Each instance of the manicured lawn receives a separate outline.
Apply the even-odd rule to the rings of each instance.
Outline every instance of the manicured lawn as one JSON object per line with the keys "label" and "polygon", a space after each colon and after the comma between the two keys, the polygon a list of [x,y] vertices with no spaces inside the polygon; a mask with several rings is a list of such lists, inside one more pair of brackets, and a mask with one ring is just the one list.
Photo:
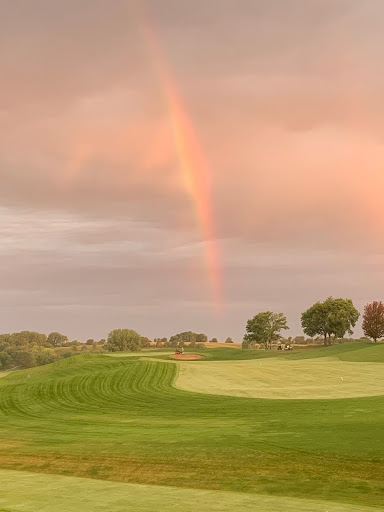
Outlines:
{"label": "manicured lawn", "polygon": [[0,470],[1,491],[0,496],[0,512],[95,512],[99,511],[118,512],[197,512],[314,512],[375,512],[376,508],[331,502],[316,502],[312,500],[301,500],[293,498],[277,497],[217,491],[206,491],[157,486],[118,483],[52,475],[47,475]]}
{"label": "manicured lawn", "polygon": [[188,391],[235,396],[276,399],[319,399],[323,398],[332,399],[384,395],[384,375],[383,366],[375,363],[359,362],[352,363],[329,358],[298,360],[272,358],[265,360],[199,362],[192,365],[186,362],[178,362],[179,372],[175,383],[178,388]]}
{"label": "manicured lawn", "polygon": [[[89,354],[84,354],[43,367],[11,373],[0,380],[0,468],[99,479],[94,485],[104,485],[105,480],[177,487],[186,492],[186,488],[268,495],[281,498],[293,497],[317,502],[327,510],[355,510],[351,508],[326,508],[322,500],[355,504],[360,511],[365,506],[384,508],[384,444],[381,439],[384,428],[384,396],[376,397],[323,400],[272,400],[211,395],[178,390],[173,386],[179,363]],[[281,380],[285,379],[284,370],[295,353],[276,361]],[[206,353],[225,350],[235,356],[249,352],[224,349],[208,349]],[[212,365],[213,355],[204,362],[190,362],[191,365]],[[0,508],[19,510],[9,500],[9,506],[0,502]],[[308,365],[308,360],[298,361],[293,360],[300,372],[300,363]],[[229,359],[229,355],[218,354],[218,359]],[[37,506],[28,510],[48,510]],[[254,504],[248,506],[248,510],[257,510]],[[263,358],[261,363],[274,361]],[[325,354],[324,364],[330,363]]]}

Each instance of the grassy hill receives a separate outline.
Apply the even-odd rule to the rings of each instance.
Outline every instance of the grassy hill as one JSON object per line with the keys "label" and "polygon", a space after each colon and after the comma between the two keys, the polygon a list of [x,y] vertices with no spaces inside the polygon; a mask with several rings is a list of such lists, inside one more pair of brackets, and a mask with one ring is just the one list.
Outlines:
{"label": "grassy hill", "polygon": [[[180,492],[188,488],[253,495],[271,496],[283,500],[268,511],[289,510],[286,499],[310,499],[312,504],[325,500],[341,503],[328,511],[364,510],[370,506],[384,509],[384,444],[381,439],[384,428],[384,396],[335,399],[279,400],[235,397],[189,392],[178,389],[174,386],[181,363],[161,360],[169,356],[159,351],[146,358],[135,355],[131,357],[111,357],[106,355],[84,354],[42,367],[11,373],[0,380],[0,468],[131,483],[177,487]],[[309,354],[317,365],[328,364],[329,360],[353,367],[361,361],[381,360],[383,346],[365,345],[355,347],[342,345],[299,353],[273,353],[244,351],[221,348],[204,350],[207,360],[187,363],[191,365],[212,365],[214,360],[229,361],[275,357],[281,379],[290,360],[300,372],[300,364],[307,365]],[[0,502],[0,508],[15,510],[10,492],[8,502]],[[199,510],[217,510],[213,504]],[[356,504],[355,508],[346,508],[342,503]],[[307,506],[304,510],[321,510]]]}

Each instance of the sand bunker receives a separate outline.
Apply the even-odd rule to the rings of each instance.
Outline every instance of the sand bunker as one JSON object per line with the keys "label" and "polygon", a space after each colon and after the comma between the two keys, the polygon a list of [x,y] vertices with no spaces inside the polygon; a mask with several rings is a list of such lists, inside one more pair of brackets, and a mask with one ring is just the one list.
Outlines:
{"label": "sand bunker", "polygon": [[183,353],[185,354],[174,354],[169,356],[170,358],[180,360],[196,360],[203,359],[204,357],[204,356],[197,354]]}

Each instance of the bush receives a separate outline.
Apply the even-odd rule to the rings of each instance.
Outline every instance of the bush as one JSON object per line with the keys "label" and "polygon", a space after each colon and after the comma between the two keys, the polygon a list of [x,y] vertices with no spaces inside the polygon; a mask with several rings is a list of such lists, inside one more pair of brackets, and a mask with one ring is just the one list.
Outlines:
{"label": "bush", "polygon": [[141,348],[150,348],[151,346],[151,340],[149,338],[145,337],[140,337],[140,340]]}
{"label": "bush", "polygon": [[21,369],[25,369],[35,367],[36,365],[36,360],[34,355],[32,352],[24,351],[15,351],[12,355],[15,365]]}
{"label": "bush", "polygon": [[67,351],[63,351],[60,355],[61,358],[63,359],[71,357],[75,355],[77,355],[77,353],[70,350],[65,350]]}
{"label": "bush", "polygon": [[6,370],[12,367],[12,359],[10,355],[6,352],[2,351],[1,353],[0,351],[0,370]]}
{"label": "bush", "polygon": [[37,353],[35,359],[37,367],[38,366],[47,365],[45,364],[50,364],[57,360],[57,357],[55,351],[51,349],[47,349]]}

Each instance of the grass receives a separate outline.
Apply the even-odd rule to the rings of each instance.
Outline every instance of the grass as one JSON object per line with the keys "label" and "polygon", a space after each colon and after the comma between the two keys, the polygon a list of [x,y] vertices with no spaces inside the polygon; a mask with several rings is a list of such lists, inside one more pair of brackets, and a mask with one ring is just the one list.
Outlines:
{"label": "grass", "polygon": [[0,512],[95,512],[99,511],[124,512],[131,510],[137,512],[152,512],[156,511],[167,512],[193,512],[197,511],[208,512],[321,512],[327,510],[334,512],[373,512],[377,510],[370,507],[346,505],[333,502],[318,503],[311,500],[306,500],[217,491],[201,491],[171,487],[141,485],[94,481],[79,478],[16,472],[0,470],[1,489],[0,498]]}
{"label": "grass", "polygon": [[235,396],[275,399],[326,399],[358,397],[384,395],[384,372],[382,366],[374,363],[359,362],[355,363],[337,360],[305,360],[299,361],[275,358],[262,361],[253,360],[247,361],[218,361],[196,364],[192,365],[184,362],[178,363],[180,369],[176,382],[177,387],[187,391]]}
{"label": "grass", "polygon": [[[327,400],[272,400],[213,395],[182,391],[174,387],[179,362],[142,360],[139,356],[115,358],[96,354],[83,354],[43,367],[11,373],[0,380],[0,469],[98,479],[97,485],[107,485],[103,480],[180,488],[180,496],[200,496],[196,489],[224,492],[242,493],[246,504],[247,495],[264,495],[283,500],[309,498],[330,511],[355,509],[342,507],[342,503],[356,504],[358,511],[369,505],[384,509],[384,445],[381,441],[384,424],[384,396]],[[251,359],[256,357],[256,352],[223,349],[205,349],[206,361],[188,363],[192,366],[213,364],[214,357],[225,362],[231,356],[241,364],[240,356]],[[296,360],[300,353],[275,354],[273,360],[263,355],[258,363],[276,365],[277,371],[291,364],[307,366],[308,359]],[[348,354],[342,350],[335,354],[332,346],[328,351],[321,349],[322,359],[310,364],[329,364],[329,357],[340,359]],[[46,510],[39,503],[46,491],[43,484],[36,493],[36,507],[29,510]],[[9,491],[9,503],[0,502],[0,508],[18,510],[12,502],[12,492],[18,498],[17,491]],[[348,352],[354,354],[356,366],[359,351],[374,350],[368,345]],[[326,508],[322,500],[340,503],[339,508]],[[257,510],[255,503],[251,501],[248,510]],[[274,510],[263,505],[260,510]],[[314,359],[319,351],[311,350]],[[202,506],[193,509],[211,510]]]}

